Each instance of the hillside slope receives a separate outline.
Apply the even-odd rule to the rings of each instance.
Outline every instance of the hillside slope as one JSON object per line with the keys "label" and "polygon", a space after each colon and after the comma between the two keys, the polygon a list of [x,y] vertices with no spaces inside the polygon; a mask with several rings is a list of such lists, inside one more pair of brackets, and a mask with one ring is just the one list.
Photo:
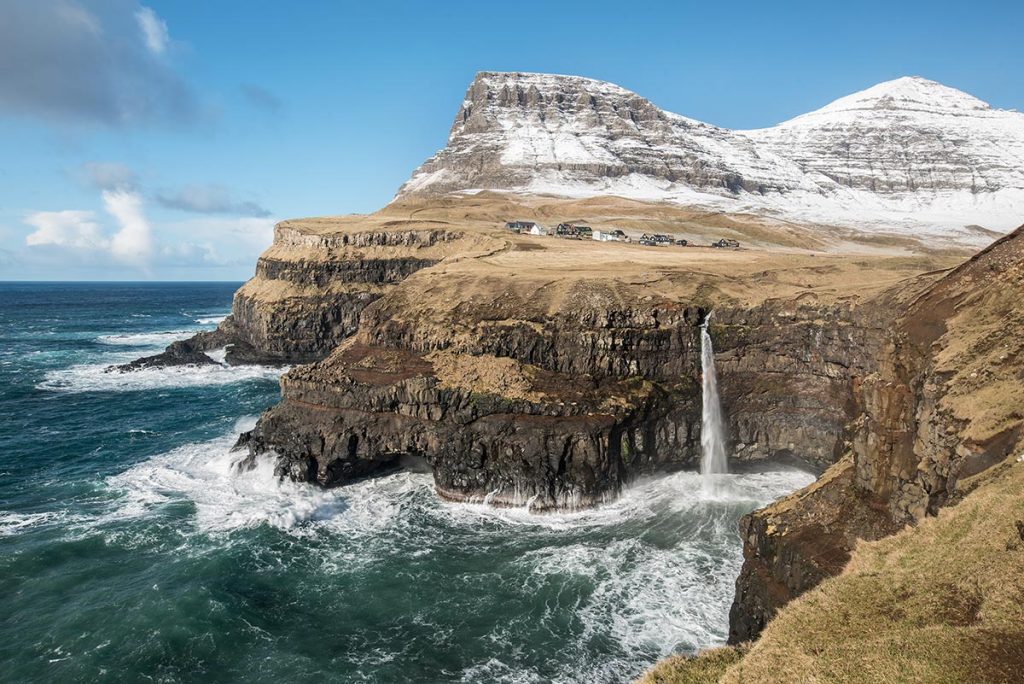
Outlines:
{"label": "hillside slope", "polygon": [[916,293],[903,288],[876,301],[876,305],[901,311],[880,350],[877,368],[856,380],[860,416],[850,424],[850,452],[811,486],[748,516],[742,523],[745,559],[732,612],[730,642],[738,643],[761,637],[741,665],[733,665],[724,681],[1015,681],[1012,667],[1023,667],[1020,570],[1024,569],[1024,488],[1024,418],[1021,382],[1024,371],[1024,227],[996,243]]}

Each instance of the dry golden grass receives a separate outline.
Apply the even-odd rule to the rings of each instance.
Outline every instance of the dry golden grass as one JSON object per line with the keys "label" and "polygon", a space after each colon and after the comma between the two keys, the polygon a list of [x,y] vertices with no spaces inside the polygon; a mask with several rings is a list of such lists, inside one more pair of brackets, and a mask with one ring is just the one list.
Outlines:
{"label": "dry golden grass", "polygon": [[638,680],[637,684],[713,684],[719,680],[728,667],[738,662],[746,651],[746,647],[724,647],[706,650],[692,657],[680,656],[672,656],[661,661],[653,667]]}
{"label": "dry golden grass", "polygon": [[[552,313],[572,299],[609,297],[608,303],[669,301],[690,304],[756,304],[768,298],[803,296],[823,301],[868,297],[925,271],[946,269],[962,261],[959,252],[938,253],[920,245],[878,248],[876,236],[858,243],[845,231],[788,223],[763,217],[705,212],[678,206],[612,198],[578,200],[515,196],[486,192],[475,195],[396,202],[373,214],[288,220],[278,226],[278,239],[263,258],[301,262],[404,258],[440,260],[438,265],[415,274],[402,287],[416,294],[431,292],[431,297],[415,297],[430,319],[447,307],[470,301],[479,302],[504,294],[532,301],[534,311]],[[657,247],[512,234],[502,229],[506,219],[523,218],[541,221],[550,227],[561,220],[583,221],[597,228],[619,227],[637,236],[642,232],[662,232],[706,244],[721,237],[739,238],[744,250],[721,250],[708,247]],[[439,231],[460,237],[430,245],[352,246],[339,239],[356,233]],[[281,281],[251,282],[244,287],[243,294],[267,302],[314,295],[313,291]],[[355,289],[341,282],[321,288],[340,293]]]}
{"label": "dry golden grass", "polygon": [[542,395],[534,390],[530,369],[514,359],[489,355],[470,356],[441,351],[436,351],[427,356],[442,387],[460,389],[472,392],[493,394],[512,399],[519,399],[536,402],[542,400]]}

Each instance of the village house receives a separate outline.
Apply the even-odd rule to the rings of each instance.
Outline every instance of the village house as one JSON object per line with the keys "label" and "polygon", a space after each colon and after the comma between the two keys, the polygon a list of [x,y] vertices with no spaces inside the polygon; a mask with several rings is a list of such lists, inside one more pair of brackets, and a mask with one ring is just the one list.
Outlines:
{"label": "village house", "polygon": [[644,233],[638,241],[639,244],[647,246],[664,246],[673,244],[672,238],[664,234],[650,234]]}
{"label": "village house", "polygon": [[507,222],[505,225],[506,230],[517,233],[525,233],[535,235],[547,235],[546,229],[541,225],[532,221],[517,220]]}
{"label": "village house", "polygon": [[597,241],[627,241],[627,236],[623,231],[619,229],[608,231],[597,230],[593,231],[592,238]]}
{"label": "village house", "polygon": [[720,248],[729,248],[734,249],[739,248],[740,244],[737,240],[731,239],[725,239],[723,238],[716,242],[712,243],[711,247]]}
{"label": "village house", "polygon": [[561,223],[556,226],[555,235],[559,237],[574,239],[591,239],[593,235],[593,231],[591,227],[583,225],[578,225],[570,223]]}

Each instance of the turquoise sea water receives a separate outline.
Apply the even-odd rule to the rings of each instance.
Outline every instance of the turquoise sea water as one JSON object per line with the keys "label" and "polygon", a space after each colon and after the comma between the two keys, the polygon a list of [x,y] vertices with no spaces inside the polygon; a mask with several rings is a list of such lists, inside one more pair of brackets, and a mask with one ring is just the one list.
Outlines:
{"label": "turquoise sea water", "polygon": [[736,522],[743,513],[810,481],[811,476],[792,470],[731,475],[727,498],[702,498],[699,476],[687,472],[637,483],[614,505],[583,513],[539,516],[521,511],[442,503],[432,494],[430,474],[402,472],[329,491],[275,480],[270,462],[240,476],[232,470],[234,438],[278,399],[277,370],[257,367],[164,369],[128,374],[104,373],[105,366],[157,351],[171,341],[211,327],[228,312],[234,284],[7,284],[0,286],[0,681],[615,682],[629,680],[661,656],[723,642],[740,554]]}

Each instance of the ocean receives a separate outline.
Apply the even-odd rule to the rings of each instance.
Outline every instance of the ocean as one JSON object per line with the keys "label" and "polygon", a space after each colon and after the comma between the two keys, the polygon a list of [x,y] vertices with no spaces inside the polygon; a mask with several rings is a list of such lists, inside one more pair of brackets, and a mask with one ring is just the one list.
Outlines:
{"label": "ocean", "polygon": [[236,283],[0,283],[0,681],[321,682],[622,682],[635,677],[662,656],[724,643],[734,585],[742,560],[737,524],[741,515],[813,480],[812,475],[791,469],[729,475],[725,496],[702,495],[700,475],[689,471],[633,483],[617,502],[594,511],[545,515],[437,500],[429,473],[400,472],[331,490],[276,480],[269,461],[242,475],[233,470],[232,444],[278,397],[279,368],[217,366],[106,373],[106,366],[160,351],[167,343],[213,327],[228,313]]}

